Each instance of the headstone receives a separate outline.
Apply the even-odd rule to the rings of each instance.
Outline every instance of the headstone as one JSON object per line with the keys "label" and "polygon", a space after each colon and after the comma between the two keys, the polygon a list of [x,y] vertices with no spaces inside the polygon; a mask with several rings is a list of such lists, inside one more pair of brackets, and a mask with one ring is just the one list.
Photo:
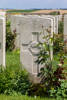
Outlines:
{"label": "headstone", "polygon": [[[35,76],[37,76],[38,73],[41,66],[36,63],[38,52],[39,54],[39,47],[38,49],[37,45],[40,41],[41,43],[46,41],[43,39],[43,36],[45,36],[49,33],[45,30],[48,29],[50,29],[50,33],[53,38],[53,31],[54,33],[53,27],[54,25],[53,18],[47,18],[46,16],[46,18],[42,16],[34,15],[35,16],[29,15],[27,16],[22,16],[20,20],[20,41],[21,39],[20,44],[21,46],[20,51],[21,51],[20,55],[20,59],[22,64],[29,73]],[[53,50],[51,50],[51,60],[53,57]]]}
{"label": "headstone", "polygon": [[64,15],[64,40],[65,46],[64,49],[66,53],[67,51],[67,15]]}
{"label": "headstone", "polygon": [[19,17],[15,15],[16,16],[11,16],[11,21],[10,19],[11,25],[11,30],[12,34],[14,34],[14,30],[16,30],[16,34],[15,45],[15,49],[20,48],[20,29],[19,31],[20,23],[19,24],[20,15]]}
{"label": "headstone", "polygon": [[53,27],[54,30],[54,34],[58,34],[58,24],[59,20],[58,15],[41,15],[44,17],[53,19],[54,24]]}
{"label": "headstone", "polygon": [[[16,28],[16,33],[15,46],[16,48],[20,48],[20,30],[19,29],[21,21],[22,15],[12,15],[10,21],[11,19],[11,30],[13,34],[15,32],[13,32]],[[53,27],[53,32],[56,34],[58,34],[58,16],[46,15],[40,15],[45,18],[49,18],[53,19],[54,24]],[[24,17],[29,17],[34,16],[34,15],[28,15],[24,15]],[[35,15],[35,16],[37,16],[39,15]],[[19,21],[20,19],[20,23]]]}
{"label": "headstone", "polygon": [[63,15],[58,15],[58,20],[61,21],[62,21]]}
{"label": "headstone", "polygon": [[0,65],[4,66],[5,68],[5,38],[6,36],[5,37],[6,33],[5,35],[6,31],[6,19],[5,12],[0,12]]}

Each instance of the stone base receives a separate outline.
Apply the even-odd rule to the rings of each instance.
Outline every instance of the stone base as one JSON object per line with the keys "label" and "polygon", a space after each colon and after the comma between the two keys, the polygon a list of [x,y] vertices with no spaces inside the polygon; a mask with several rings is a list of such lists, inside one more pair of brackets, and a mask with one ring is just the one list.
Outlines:
{"label": "stone base", "polygon": [[29,78],[31,82],[37,84],[35,83],[40,83],[40,79],[41,80],[37,75],[29,74]]}

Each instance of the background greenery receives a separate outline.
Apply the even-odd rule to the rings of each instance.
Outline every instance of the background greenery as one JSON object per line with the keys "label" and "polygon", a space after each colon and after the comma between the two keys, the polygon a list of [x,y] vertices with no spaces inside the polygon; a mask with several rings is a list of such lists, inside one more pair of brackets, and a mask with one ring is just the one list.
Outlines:
{"label": "background greenery", "polygon": [[7,20],[6,27],[6,51],[9,50],[7,51],[11,51],[15,49],[15,43],[14,45],[16,36],[16,31],[15,29],[13,35],[11,31],[10,24],[11,24],[9,20]]}
{"label": "background greenery", "polygon": [[35,11],[38,11],[35,9],[31,9],[33,10],[28,9],[30,10],[8,10],[7,13],[22,13],[26,12],[27,13]]}

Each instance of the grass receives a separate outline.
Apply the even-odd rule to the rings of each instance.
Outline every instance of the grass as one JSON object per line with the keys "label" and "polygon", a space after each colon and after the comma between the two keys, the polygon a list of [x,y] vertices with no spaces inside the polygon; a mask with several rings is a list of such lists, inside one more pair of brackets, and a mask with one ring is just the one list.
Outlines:
{"label": "grass", "polygon": [[6,65],[8,69],[9,67],[10,71],[12,69],[16,69],[21,67],[20,60],[20,53],[18,49],[17,51],[9,52],[6,53]]}
{"label": "grass", "polygon": [[[0,100],[57,100],[55,99],[54,99],[50,98],[52,99],[48,98],[44,98],[36,97],[37,98],[34,97],[22,96],[23,95],[19,96],[10,96],[4,95],[0,95]],[[62,99],[61,98],[61,100],[62,100]]]}

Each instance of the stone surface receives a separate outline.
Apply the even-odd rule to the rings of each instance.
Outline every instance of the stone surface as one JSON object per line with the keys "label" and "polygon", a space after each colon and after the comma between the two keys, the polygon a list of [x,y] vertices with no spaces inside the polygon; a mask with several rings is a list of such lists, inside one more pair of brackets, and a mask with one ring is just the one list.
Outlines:
{"label": "stone surface", "polygon": [[[21,21],[22,15],[13,15],[11,17],[10,15],[11,25],[11,30],[13,34],[13,32],[16,28],[16,32],[17,36],[15,42],[15,44],[16,48],[20,48],[20,29],[19,29]],[[53,28],[55,34],[59,33],[58,32],[58,16],[46,15],[41,15],[42,17],[47,18],[52,18],[54,23]],[[35,26],[38,27],[40,26],[37,26],[42,24],[36,24],[36,22],[37,21],[33,21],[34,24],[32,24],[32,18],[35,16],[35,20],[40,20],[36,18],[41,16],[35,15],[23,15],[25,17],[30,17],[31,19],[31,25],[34,25],[34,27],[32,26],[34,31],[37,31],[37,27],[36,29]],[[50,25],[47,23],[49,22],[43,24],[47,25],[46,26]],[[33,36],[33,37],[35,40],[37,36]],[[38,23],[39,23],[39,21],[37,22]],[[23,39],[26,41],[24,38]],[[42,19],[42,21],[43,21],[43,20]],[[25,23],[25,22],[24,21],[24,23]],[[42,28],[42,27],[41,26],[41,28]],[[24,29],[25,31],[25,28]],[[26,33],[26,35],[27,35],[27,34]],[[28,38],[29,38],[29,37],[28,36]],[[40,37],[40,39],[41,39],[41,38]]]}
{"label": "stone surface", "polygon": [[37,76],[37,74],[39,71],[41,66],[40,66],[36,63],[38,52],[39,54],[39,47],[38,49],[37,44],[40,42],[41,43],[46,41],[42,38],[48,34],[49,33],[45,30],[50,29],[50,34],[53,35],[54,29],[54,24],[55,24],[53,20],[55,19],[51,18],[46,17],[48,18],[41,16],[35,16],[37,15],[33,16],[31,15],[29,16],[21,16],[20,21],[19,19],[20,24],[20,28],[19,26],[20,32],[20,48],[21,46],[20,51],[21,51],[20,56],[21,62],[24,66],[26,70],[30,73],[35,76]]}
{"label": "stone surface", "polygon": [[58,34],[58,26],[59,18],[60,14],[59,16],[57,15],[41,15],[44,17],[48,18],[52,18],[54,23],[53,27],[54,31],[54,34]]}
{"label": "stone surface", "polygon": [[11,30],[14,35],[14,30],[16,30],[16,35],[15,44],[16,48],[20,48],[20,38],[19,25],[19,16],[18,18],[15,16],[11,16]]}
{"label": "stone surface", "polygon": [[[37,44],[40,43],[44,42],[46,41],[42,38],[48,34],[47,30],[48,28],[50,32],[48,33],[51,34],[51,38],[53,35],[53,33],[57,33],[58,22],[56,21],[58,21],[56,17],[52,16],[44,15],[38,16],[40,15],[15,15],[11,17],[11,27],[12,33],[16,28],[17,37],[15,43],[16,43],[16,47],[20,48],[20,59],[21,63],[24,67],[30,74],[32,78],[31,80],[36,82],[40,80],[40,79],[37,78],[37,74],[40,70],[40,68],[44,66],[40,65],[39,66],[36,62],[38,53],[39,53],[40,48],[37,47]],[[53,56],[53,50],[51,50],[51,60]]]}
{"label": "stone surface", "polygon": [[5,12],[0,12],[0,65],[4,66],[5,68],[5,46],[6,42],[5,41],[6,29],[6,23]]}
{"label": "stone surface", "polygon": [[64,47],[66,53],[67,51],[67,15],[64,15],[64,37],[65,49]]}

